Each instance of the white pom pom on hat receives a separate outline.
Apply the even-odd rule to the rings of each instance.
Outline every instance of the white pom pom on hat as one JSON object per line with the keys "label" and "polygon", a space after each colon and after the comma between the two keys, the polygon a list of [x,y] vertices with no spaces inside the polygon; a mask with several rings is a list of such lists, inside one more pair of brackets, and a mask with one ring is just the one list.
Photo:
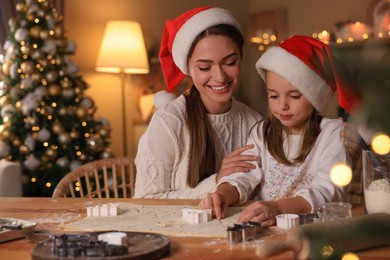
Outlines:
{"label": "white pom pom on hat", "polygon": [[157,109],[161,108],[167,105],[168,103],[176,98],[176,95],[172,93],[170,93],[164,90],[165,91],[160,91],[156,93],[155,92],[154,99],[154,104]]}

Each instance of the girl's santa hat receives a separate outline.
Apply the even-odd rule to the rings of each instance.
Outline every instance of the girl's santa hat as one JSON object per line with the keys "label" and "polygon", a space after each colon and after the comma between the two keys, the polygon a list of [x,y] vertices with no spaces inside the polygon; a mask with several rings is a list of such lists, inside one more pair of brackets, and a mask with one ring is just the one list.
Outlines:
{"label": "girl's santa hat", "polygon": [[200,33],[212,26],[219,24],[230,24],[242,32],[240,25],[229,11],[225,9],[213,7],[198,7],[184,13],[172,20],[167,20],[164,29],[160,49],[159,56],[167,87],[168,92],[170,92],[176,88],[184,79],[188,75],[187,60],[189,51],[194,40]]}
{"label": "girl's santa hat", "polygon": [[349,113],[357,108],[360,98],[359,92],[353,84],[348,70],[332,56],[330,50],[326,44],[311,37],[305,36],[293,36],[283,42],[278,46],[272,47],[265,52],[256,63],[256,67],[263,80],[265,80],[266,71],[269,70],[283,77],[302,93],[315,108],[318,112],[323,112],[331,99],[335,91],[337,91],[339,105]]}

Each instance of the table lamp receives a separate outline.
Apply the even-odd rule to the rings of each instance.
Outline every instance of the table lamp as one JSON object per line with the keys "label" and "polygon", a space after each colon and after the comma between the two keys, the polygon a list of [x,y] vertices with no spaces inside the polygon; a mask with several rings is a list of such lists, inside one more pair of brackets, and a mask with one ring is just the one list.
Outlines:
{"label": "table lamp", "polygon": [[121,74],[122,107],[123,125],[124,156],[127,156],[127,134],[126,125],[125,92],[125,80],[126,74],[145,74],[149,72],[149,65],[141,27],[139,23],[131,21],[109,21],[106,26],[104,33],[103,40],[98,55],[96,65],[96,71],[100,72],[115,73]]}

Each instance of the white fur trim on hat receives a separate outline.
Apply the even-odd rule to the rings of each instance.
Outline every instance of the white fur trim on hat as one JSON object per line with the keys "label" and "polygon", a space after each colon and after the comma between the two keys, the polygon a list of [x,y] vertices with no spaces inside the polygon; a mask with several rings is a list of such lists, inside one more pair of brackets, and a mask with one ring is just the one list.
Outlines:
{"label": "white fur trim on hat", "polygon": [[157,109],[163,107],[168,104],[168,103],[176,98],[176,95],[172,93],[166,92],[168,91],[162,90],[164,91],[160,91],[156,93],[155,92],[154,99],[154,104]]}
{"label": "white fur trim on hat", "polygon": [[318,112],[323,112],[326,107],[332,98],[334,92],[330,86],[316,72],[311,69],[301,60],[294,55],[288,52],[284,49],[278,46],[272,47],[265,52],[256,63],[256,69],[265,82],[266,69],[267,70],[271,71],[281,76],[291,83],[292,85],[302,93],[315,108]]}
{"label": "white fur trim on hat", "polygon": [[211,8],[200,12],[196,14],[186,21],[176,34],[172,47],[172,53],[174,61],[176,65],[184,74],[188,75],[187,64],[187,57],[192,44],[196,37],[203,31],[212,26],[219,24],[228,24],[236,27],[241,33],[242,31],[241,27],[236,20],[228,10],[220,8]]}

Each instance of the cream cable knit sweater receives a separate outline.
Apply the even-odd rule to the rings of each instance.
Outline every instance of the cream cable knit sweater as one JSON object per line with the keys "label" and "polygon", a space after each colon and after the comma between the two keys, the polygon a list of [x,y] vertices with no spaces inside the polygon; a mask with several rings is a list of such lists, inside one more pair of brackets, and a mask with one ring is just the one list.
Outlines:
{"label": "cream cable knit sweater", "polygon": [[[139,143],[137,155],[135,159],[137,172],[134,197],[139,198],[184,199],[198,199],[215,188],[216,184],[216,173],[205,179],[194,188],[187,187],[187,175],[189,160],[189,154],[190,138],[188,129],[185,123],[185,100],[184,96],[180,96],[163,107],[158,109],[155,113],[145,133],[141,138]],[[228,154],[237,148],[246,144],[247,139],[250,129],[254,123],[261,119],[261,115],[247,106],[233,99],[232,107],[227,113],[218,115],[208,115],[211,121],[216,135],[215,144],[217,157],[216,160],[216,169],[220,168],[223,158]]]}

